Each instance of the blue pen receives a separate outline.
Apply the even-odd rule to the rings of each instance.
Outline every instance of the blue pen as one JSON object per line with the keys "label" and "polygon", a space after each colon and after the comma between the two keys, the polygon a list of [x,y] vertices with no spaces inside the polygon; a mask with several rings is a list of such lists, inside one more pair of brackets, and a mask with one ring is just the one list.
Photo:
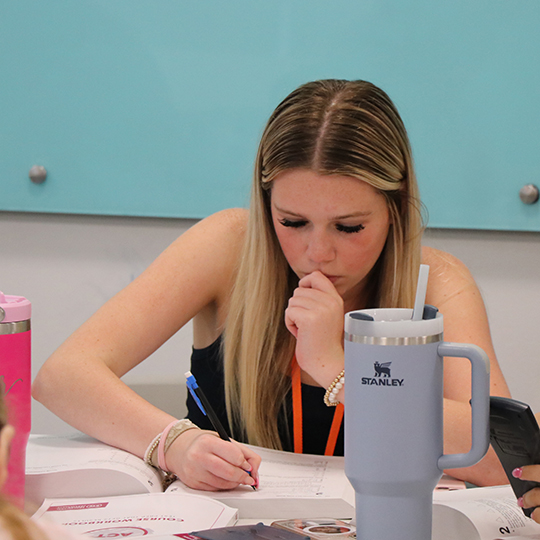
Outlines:
{"label": "blue pen", "polygon": [[[198,407],[204,415],[208,417],[214,429],[219,435],[222,440],[231,441],[215,412],[211,406],[202,390],[198,385],[196,380],[192,373],[189,371],[185,373],[187,386]],[[247,472],[251,475],[250,471],[245,471]],[[251,487],[256,490],[255,486]]]}

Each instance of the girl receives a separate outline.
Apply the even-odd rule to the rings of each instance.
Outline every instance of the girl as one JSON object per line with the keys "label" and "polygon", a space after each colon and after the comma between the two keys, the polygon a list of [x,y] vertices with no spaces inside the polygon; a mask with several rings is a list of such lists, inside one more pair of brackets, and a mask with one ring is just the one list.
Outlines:
{"label": "girl", "polygon": [[[143,400],[120,381],[120,377],[143,360],[192,318],[194,348],[191,369],[230,433],[238,440],[262,446],[315,453],[343,453],[342,406],[328,400],[327,390],[338,387],[337,401],[342,400],[343,322],[346,311],[371,307],[412,307],[420,262],[431,267],[426,301],[444,313],[446,340],[480,345],[491,359],[491,394],[509,395],[492,347],[485,309],[476,284],[463,264],[448,254],[421,247],[422,228],[419,197],[408,138],[400,116],[386,93],[365,81],[324,80],[306,84],[291,93],[274,111],[263,133],[256,160],[250,210],[226,210],[202,220],[175,241],[140,277],[109,301],[47,360],[34,383],[34,396],[71,425],[110,444],[124,448],[177,475],[190,487],[210,490],[235,488],[238,484],[256,485],[260,459],[249,447],[219,439],[189,397],[188,415],[202,430],[187,420],[178,421]],[[454,359],[445,364],[445,453],[466,452],[470,444],[470,377],[467,364]],[[453,475],[477,484],[503,483],[504,476],[493,452],[475,467],[452,471]]]}

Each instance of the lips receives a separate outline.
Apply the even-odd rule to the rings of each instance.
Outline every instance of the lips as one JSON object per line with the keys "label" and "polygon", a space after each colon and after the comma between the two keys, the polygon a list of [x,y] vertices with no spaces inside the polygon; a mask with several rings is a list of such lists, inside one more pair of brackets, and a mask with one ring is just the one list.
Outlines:
{"label": "lips", "polygon": [[299,278],[300,279],[301,279],[311,274],[316,271],[320,272],[323,275],[333,283],[338,280],[341,276],[332,275],[324,273],[319,270],[314,270],[310,272],[301,272],[297,274]]}
{"label": "lips", "polygon": [[323,272],[321,272],[323,275],[333,283],[341,277],[336,275],[327,274]]}

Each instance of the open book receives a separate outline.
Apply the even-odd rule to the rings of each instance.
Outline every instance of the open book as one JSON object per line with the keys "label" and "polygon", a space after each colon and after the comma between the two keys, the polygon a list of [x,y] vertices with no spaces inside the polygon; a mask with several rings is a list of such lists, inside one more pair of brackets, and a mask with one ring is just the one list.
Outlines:
{"label": "open book", "polygon": [[[84,435],[64,436],[31,435],[27,451],[27,471],[26,484],[27,498],[39,505],[46,498],[71,498],[102,497],[155,493],[164,501],[181,495],[203,495],[239,509],[239,519],[284,519],[316,517],[354,518],[354,492],[344,473],[343,458],[294,454],[254,447],[263,459],[260,470],[260,488],[256,492],[247,486],[224,492],[207,492],[191,490],[178,481],[168,486],[166,495],[162,495],[161,474],[142,460],[126,452],[104,444]],[[540,526],[524,515],[518,506],[510,486],[487,488],[460,489],[464,484],[444,476],[438,490],[434,494],[433,525],[433,540],[497,540],[508,536],[540,540]]]}
{"label": "open book", "polygon": [[478,488],[447,492],[436,491],[434,495],[433,516],[433,529],[432,540],[498,540],[510,537],[514,540],[521,538],[540,540],[540,525],[525,516],[517,504],[515,496],[510,485]]}
{"label": "open book", "polygon": [[[256,492],[246,485],[230,491],[210,492],[189,489],[178,480],[167,488],[166,493],[177,494],[204,495],[239,509],[239,518],[272,519],[276,518],[313,517],[327,515],[345,519],[354,517],[354,491],[345,474],[343,458],[291,453],[252,447],[263,458],[259,472],[260,486]],[[47,498],[71,498],[115,496],[162,492],[161,473],[137,457],[83,435],[61,436],[31,435],[27,450],[26,485],[26,498],[39,505]]]}

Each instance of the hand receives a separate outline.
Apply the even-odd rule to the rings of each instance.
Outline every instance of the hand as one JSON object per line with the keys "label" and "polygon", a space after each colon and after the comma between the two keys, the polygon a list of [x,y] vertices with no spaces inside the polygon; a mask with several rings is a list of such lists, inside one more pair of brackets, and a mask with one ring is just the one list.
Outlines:
{"label": "hand", "polygon": [[343,341],[344,309],[343,300],[330,280],[318,270],[302,278],[289,301],[285,314],[285,323],[288,329],[297,338],[296,351],[296,358],[301,369],[306,372],[322,386],[326,388],[343,367]]}
{"label": "hand", "polygon": [[[522,480],[536,481],[540,483],[540,465],[530,465],[518,468],[513,471],[513,476]],[[540,507],[540,488],[534,488],[524,494],[518,501],[518,505],[524,508]],[[540,509],[536,508],[530,516],[537,522],[540,523]]]}
{"label": "hand", "polygon": [[225,441],[219,438],[215,432],[192,429],[185,432],[176,439],[169,448],[166,456],[168,467],[190,488],[211,491],[234,489],[240,485],[258,486],[258,470],[261,459],[254,451],[235,441]]}

